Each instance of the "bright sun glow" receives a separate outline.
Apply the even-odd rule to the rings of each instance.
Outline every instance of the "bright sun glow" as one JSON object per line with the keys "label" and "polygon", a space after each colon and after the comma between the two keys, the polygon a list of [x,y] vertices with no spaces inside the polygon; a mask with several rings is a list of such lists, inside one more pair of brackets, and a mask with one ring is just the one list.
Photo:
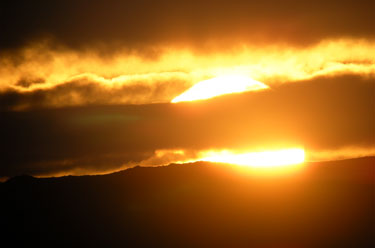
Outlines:
{"label": "bright sun glow", "polygon": [[212,152],[207,152],[201,160],[204,161],[226,163],[238,165],[252,168],[267,169],[271,169],[288,167],[300,164],[304,162],[305,158],[305,153],[303,149],[297,148],[288,149],[272,151],[268,151],[245,153],[234,153],[225,150],[218,152],[210,151]]}
{"label": "bright sun glow", "polygon": [[228,75],[226,76],[221,76],[199,82],[183,93],[172,100],[171,102],[174,103],[186,101],[191,101],[207,99],[218,96],[226,94],[237,93],[251,91],[259,90],[268,88],[268,86],[262,83],[252,79],[246,76],[238,75]]}

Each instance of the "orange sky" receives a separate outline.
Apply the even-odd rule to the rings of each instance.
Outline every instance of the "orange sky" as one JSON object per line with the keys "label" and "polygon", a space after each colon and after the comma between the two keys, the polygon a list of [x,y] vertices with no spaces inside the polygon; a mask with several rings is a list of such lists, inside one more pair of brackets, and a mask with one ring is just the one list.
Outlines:
{"label": "orange sky", "polygon": [[[98,1],[89,4],[82,0],[71,2],[47,3],[39,0],[21,7],[9,2],[4,6],[5,14],[0,17],[0,28],[5,34],[0,41],[0,101],[3,160],[0,167],[0,178],[21,174],[52,175],[105,173],[136,165],[159,165],[195,159],[202,153],[215,150],[250,151],[303,146],[309,160],[326,160],[374,155],[375,35],[372,20],[374,1],[315,1],[311,2],[291,1],[265,1],[254,3],[247,1],[205,1],[201,3],[189,1]],[[170,101],[201,81],[221,76],[247,77],[262,83],[269,88],[259,92],[251,91],[241,94],[223,96],[200,102],[171,104]]]}

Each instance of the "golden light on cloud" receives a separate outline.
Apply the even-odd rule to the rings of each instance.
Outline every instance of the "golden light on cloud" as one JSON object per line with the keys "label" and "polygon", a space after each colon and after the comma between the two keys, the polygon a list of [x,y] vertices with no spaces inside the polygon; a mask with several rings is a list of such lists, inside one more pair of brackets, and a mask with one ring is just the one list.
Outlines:
{"label": "golden light on cloud", "polygon": [[[11,55],[0,56],[0,95],[10,92],[15,96],[3,109],[20,111],[40,107],[59,107],[92,105],[165,103],[209,98],[219,94],[235,93],[304,80],[309,80],[316,77],[336,76],[349,73],[364,76],[373,76],[375,72],[375,43],[361,40],[327,40],[310,47],[292,47],[285,45],[266,45],[261,47],[248,44],[231,49],[206,52],[196,51],[189,47],[156,47],[154,56],[149,57],[147,53],[134,53],[121,49],[111,55],[103,56],[95,50],[76,51],[65,49],[55,49],[47,43],[42,42],[29,45],[17,53],[17,61]],[[220,81],[231,81],[229,85]],[[232,76],[236,80],[226,80]],[[264,82],[266,86],[258,82]]]}
{"label": "golden light on cloud", "polygon": [[[153,81],[182,79],[190,86],[195,82],[225,75],[247,75],[256,80],[269,84],[307,79],[323,75],[333,75],[343,73],[370,74],[375,72],[375,43],[361,40],[329,40],[308,48],[295,48],[281,45],[258,47],[249,45],[239,46],[235,49],[208,53],[195,52],[188,47],[165,48],[161,47],[157,49],[157,56],[152,59],[145,59],[146,55],[131,53],[125,51],[119,52],[108,58],[104,58],[94,51],[81,52],[65,50],[54,50],[44,43],[34,44],[19,52],[23,63],[15,62],[4,55],[0,60],[0,92],[11,88],[18,91],[27,91],[52,88],[75,79],[89,76],[93,81],[110,88],[130,84],[152,84]],[[30,82],[24,84],[25,80]]]}
{"label": "golden light on cloud", "polygon": [[179,164],[191,163],[199,161],[204,161],[208,162],[229,164],[245,170],[248,172],[254,172],[255,174],[276,175],[297,171],[301,169],[305,161],[305,150],[301,148],[287,148],[283,149],[266,150],[254,151],[240,151],[224,149],[226,150],[203,150],[199,151],[174,149],[156,150],[154,156],[151,157],[141,162],[140,165],[145,166],[149,166],[168,165],[172,163]]}
{"label": "golden light on cloud", "polygon": [[[345,159],[367,157],[375,155],[375,148],[355,147],[349,147],[332,150],[306,150],[302,148],[290,148],[266,150],[235,150],[231,149],[217,150],[209,150],[169,149],[163,149],[155,150],[154,155],[138,163],[143,166],[151,166],[168,165],[172,163],[179,164],[191,163],[199,161],[203,161],[219,163],[223,163],[237,165],[242,168],[249,169],[253,169],[256,171],[278,171],[276,172],[295,170],[301,167],[304,162],[314,162],[340,160]],[[125,166],[132,166],[139,165],[129,163]]]}
{"label": "golden light on cloud", "polygon": [[180,95],[174,98],[171,102],[174,103],[188,101],[202,100],[207,99],[226,94],[239,93],[243,92],[259,90],[268,88],[268,86],[262,83],[252,79],[246,76],[240,75],[227,75],[225,76],[221,76],[199,82],[186,91]]}
{"label": "golden light on cloud", "polygon": [[303,163],[305,159],[305,153],[303,149],[297,148],[293,148],[289,149],[277,150],[270,151],[266,151],[243,153],[235,153],[226,150],[217,152],[217,151],[206,152],[201,160],[204,161],[224,163],[233,164],[253,168],[267,169],[279,168],[287,166],[296,165]]}

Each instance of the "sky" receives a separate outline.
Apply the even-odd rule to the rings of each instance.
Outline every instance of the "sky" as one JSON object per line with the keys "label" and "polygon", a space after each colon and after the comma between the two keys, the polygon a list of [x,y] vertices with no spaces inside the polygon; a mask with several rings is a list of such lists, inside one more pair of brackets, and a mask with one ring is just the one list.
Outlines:
{"label": "sky", "polygon": [[[204,151],[228,149],[238,151],[250,151],[291,147],[304,147],[310,161],[330,160],[375,155],[375,32],[372,16],[375,10],[375,1],[275,1],[170,1],[118,1],[13,1],[3,0],[0,9],[0,116],[1,149],[0,178],[25,174],[44,176],[100,174],[116,171],[139,164],[157,166],[174,162],[194,160]],[[228,75],[246,76],[267,85],[267,89],[227,95],[206,100],[186,103],[170,103],[173,99],[201,81]]]}

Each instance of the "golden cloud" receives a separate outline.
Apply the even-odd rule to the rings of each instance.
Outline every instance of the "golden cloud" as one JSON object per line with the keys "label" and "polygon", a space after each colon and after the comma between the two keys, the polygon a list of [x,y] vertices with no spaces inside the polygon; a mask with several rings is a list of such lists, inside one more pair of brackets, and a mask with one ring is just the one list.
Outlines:
{"label": "golden cloud", "polygon": [[[295,48],[284,46],[271,46],[259,47],[243,45],[229,51],[222,52],[198,53],[188,48],[159,48],[153,58],[140,54],[125,52],[118,52],[113,55],[103,56],[94,50],[82,52],[59,49],[53,50],[46,42],[31,46],[20,51],[15,62],[15,56],[4,56],[0,61],[0,93],[11,91],[20,94],[26,94],[38,91],[46,95],[51,95],[44,104],[48,106],[83,105],[92,103],[109,104],[129,103],[134,104],[143,104],[159,102],[168,102],[196,83],[213,77],[227,75],[244,75],[269,85],[309,79],[319,76],[326,76],[342,74],[375,75],[375,43],[362,40],[330,40],[311,47]],[[76,89],[86,87],[99,89],[93,95],[80,94]],[[98,102],[94,98],[100,98],[101,92],[112,95]],[[52,93],[56,87],[64,88],[64,91],[59,91],[59,97]]]}

